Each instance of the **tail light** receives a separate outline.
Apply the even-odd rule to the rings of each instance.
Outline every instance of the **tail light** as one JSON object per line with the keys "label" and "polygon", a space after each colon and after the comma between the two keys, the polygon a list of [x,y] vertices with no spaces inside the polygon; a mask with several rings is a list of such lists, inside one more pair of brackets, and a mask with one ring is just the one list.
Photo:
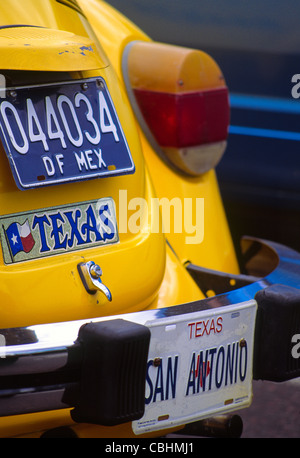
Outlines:
{"label": "tail light", "polygon": [[216,166],[225,151],[229,122],[229,102],[228,91],[221,71],[213,59],[204,52],[187,48],[152,42],[131,42],[125,49],[123,60],[123,73],[129,96],[137,117],[149,141],[161,157],[171,165],[190,175],[199,175]]}

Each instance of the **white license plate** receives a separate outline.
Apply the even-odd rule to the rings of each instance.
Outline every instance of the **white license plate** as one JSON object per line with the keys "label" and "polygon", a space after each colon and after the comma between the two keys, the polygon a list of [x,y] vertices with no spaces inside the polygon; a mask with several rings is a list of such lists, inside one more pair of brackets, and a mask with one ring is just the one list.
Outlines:
{"label": "white license plate", "polygon": [[245,302],[228,306],[186,314],[146,323],[151,331],[151,339],[147,369],[145,397],[145,414],[140,420],[133,422],[133,430],[135,434],[139,434],[167,428],[188,423],[217,414],[228,412],[250,406],[252,399],[252,367],[254,332],[256,312],[256,300],[252,300]]}

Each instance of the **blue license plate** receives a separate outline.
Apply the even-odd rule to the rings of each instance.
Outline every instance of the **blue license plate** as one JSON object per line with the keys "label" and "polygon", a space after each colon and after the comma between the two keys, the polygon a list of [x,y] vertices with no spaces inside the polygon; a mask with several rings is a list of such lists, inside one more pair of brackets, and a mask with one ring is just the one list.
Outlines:
{"label": "blue license plate", "polygon": [[0,107],[0,135],[3,146],[8,158],[16,184],[21,190],[49,185],[95,178],[134,173],[135,168],[128,145],[107,87],[103,78],[98,77],[84,80],[37,86],[26,86],[7,91],[7,97],[1,100]]}

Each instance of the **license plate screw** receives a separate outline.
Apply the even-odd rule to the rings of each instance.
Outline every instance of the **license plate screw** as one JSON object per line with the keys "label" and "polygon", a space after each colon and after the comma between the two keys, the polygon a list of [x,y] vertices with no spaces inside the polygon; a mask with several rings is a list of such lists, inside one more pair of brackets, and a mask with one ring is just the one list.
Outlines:
{"label": "license plate screw", "polygon": [[239,342],[239,346],[242,348],[246,347],[246,341],[243,337]]}
{"label": "license plate screw", "polygon": [[154,367],[158,367],[160,366],[162,361],[161,358],[157,357],[156,358],[155,357],[153,361],[153,365]]}
{"label": "license plate screw", "polygon": [[96,82],[97,86],[102,89],[104,88],[104,84],[102,80],[101,79],[97,79]]}
{"label": "license plate screw", "polygon": [[88,85],[86,82],[81,85],[81,86],[84,91],[86,91],[88,89]]}
{"label": "license plate screw", "polygon": [[9,91],[9,96],[13,98],[16,98],[17,96],[17,92],[13,90]]}

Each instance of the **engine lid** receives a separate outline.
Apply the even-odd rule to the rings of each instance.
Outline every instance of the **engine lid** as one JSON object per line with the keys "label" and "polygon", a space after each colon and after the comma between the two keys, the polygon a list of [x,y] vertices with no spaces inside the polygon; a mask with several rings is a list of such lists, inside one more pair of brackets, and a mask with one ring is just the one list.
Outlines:
{"label": "engine lid", "polygon": [[106,67],[108,64],[103,53],[101,56],[95,44],[90,38],[77,35],[71,32],[37,26],[19,25],[11,25],[0,28],[0,43],[1,65],[2,69],[33,71],[76,71],[93,70]]}

